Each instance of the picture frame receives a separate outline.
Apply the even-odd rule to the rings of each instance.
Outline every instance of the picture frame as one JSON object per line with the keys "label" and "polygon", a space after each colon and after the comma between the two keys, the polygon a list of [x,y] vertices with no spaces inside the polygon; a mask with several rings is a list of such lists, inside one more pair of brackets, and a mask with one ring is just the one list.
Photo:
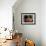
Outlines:
{"label": "picture frame", "polygon": [[36,13],[21,13],[21,24],[26,25],[35,25],[36,23]]}

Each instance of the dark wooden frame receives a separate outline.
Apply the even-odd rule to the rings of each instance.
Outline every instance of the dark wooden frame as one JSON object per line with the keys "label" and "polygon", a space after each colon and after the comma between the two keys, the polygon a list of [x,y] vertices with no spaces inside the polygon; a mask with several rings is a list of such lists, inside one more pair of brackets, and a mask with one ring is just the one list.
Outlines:
{"label": "dark wooden frame", "polygon": [[[21,23],[22,25],[35,25],[36,24],[36,13],[21,13]],[[23,17],[24,15],[28,15],[28,14],[34,16],[34,18],[33,17],[34,21],[31,23],[30,24],[28,23],[28,24],[26,24],[26,22],[25,23],[23,23]],[[34,22],[34,23],[33,23]]]}

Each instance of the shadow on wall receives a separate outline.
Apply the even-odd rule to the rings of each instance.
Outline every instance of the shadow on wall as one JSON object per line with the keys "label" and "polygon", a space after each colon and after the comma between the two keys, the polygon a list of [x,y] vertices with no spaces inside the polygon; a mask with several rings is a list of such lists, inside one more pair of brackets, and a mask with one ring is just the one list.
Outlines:
{"label": "shadow on wall", "polygon": [[[12,9],[15,10],[22,4],[24,0],[17,0],[13,6],[12,5]],[[14,12],[15,11],[13,11],[13,12]]]}
{"label": "shadow on wall", "polygon": [[[15,4],[14,4],[12,8],[13,16],[14,20],[13,21],[13,27],[15,30],[19,30],[17,31],[24,34],[23,32],[25,32],[24,29],[24,24],[22,27],[21,23],[21,12],[18,11],[18,9],[23,2],[23,0],[17,0]],[[19,14],[20,16],[18,16]],[[23,31],[22,32],[22,30],[23,30]]]}

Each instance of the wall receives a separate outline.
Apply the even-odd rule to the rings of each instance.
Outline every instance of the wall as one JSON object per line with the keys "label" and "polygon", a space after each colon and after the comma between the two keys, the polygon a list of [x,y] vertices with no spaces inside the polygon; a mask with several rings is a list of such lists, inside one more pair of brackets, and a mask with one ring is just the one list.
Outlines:
{"label": "wall", "polygon": [[[12,11],[12,7],[16,1],[17,0],[0,0],[0,31],[1,35],[0,33],[0,38],[5,38],[5,34],[6,36],[11,34],[9,32],[9,31],[5,32],[4,30],[3,32],[4,28],[2,31],[1,27],[5,28],[3,27],[5,27],[9,29],[10,31],[12,29],[12,14],[13,16]],[[2,33],[1,34],[1,32],[2,32]],[[9,38],[9,37],[8,36],[8,38]]]}
{"label": "wall", "polygon": [[[18,32],[22,32],[23,33],[23,36],[24,38],[28,38],[28,39],[34,40],[36,44],[36,46],[41,46],[41,29],[40,29],[41,27],[40,27],[40,15],[41,15],[41,1],[40,0],[23,0],[21,1],[21,0],[20,1],[18,0],[18,2],[15,3],[15,5],[13,7],[14,20],[16,21],[14,23],[15,24],[15,30],[18,30]],[[23,25],[21,24],[21,13],[36,13],[36,25]],[[19,3],[18,3],[19,2]]]}
{"label": "wall", "polygon": [[10,29],[12,29],[12,8],[13,4],[17,1],[15,0],[0,0],[0,27],[6,27]]}
{"label": "wall", "polygon": [[46,46],[46,0],[43,1],[43,0],[41,2],[41,14],[40,19],[41,17],[40,21],[41,25],[41,36],[42,40],[41,38],[42,42],[42,46]]}

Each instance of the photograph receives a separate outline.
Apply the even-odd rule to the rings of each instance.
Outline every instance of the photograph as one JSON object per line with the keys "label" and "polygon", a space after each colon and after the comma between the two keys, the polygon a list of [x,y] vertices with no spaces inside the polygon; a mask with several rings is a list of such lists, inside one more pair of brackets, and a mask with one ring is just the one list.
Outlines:
{"label": "photograph", "polygon": [[30,25],[36,24],[36,14],[34,13],[21,13],[21,24],[32,24]]}

